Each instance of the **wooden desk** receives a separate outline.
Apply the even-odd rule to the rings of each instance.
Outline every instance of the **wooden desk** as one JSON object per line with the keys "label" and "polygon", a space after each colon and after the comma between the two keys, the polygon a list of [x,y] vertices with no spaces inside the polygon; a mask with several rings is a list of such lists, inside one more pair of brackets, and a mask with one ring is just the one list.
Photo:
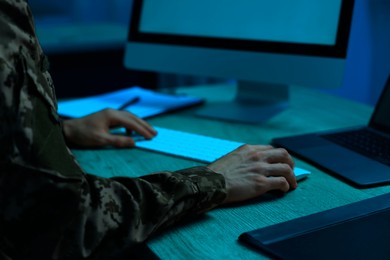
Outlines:
{"label": "wooden desk", "polygon": [[[235,206],[216,209],[194,220],[184,222],[152,238],[148,243],[151,249],[163,259],[259,259],[268,258],[258,252],[239,243],[237,239],[241,233],[343,205],[385,193],[390,192],[390,186],[385,186],[367,189],[358,189],[331,176],[300,160],[296,160],[296,165],[311,170],[312,174],[308,179],[300,182],[298,188],[282,197],[278,197],[274,195],[266,195],[261,198]],[[197,108],[163,116],[148,120],[154,125],[254,144],[267,144],[275,137],[353,126],[367,123],[372,111],[370,107],[298,87],[293,87],[291,93],[291,107],[263,125],[249,125],[223,122],[196,117],[192,114]],[[135,149],[105,149],[103,150],[86,151],[74,150],[75,154],[83,167],[89,172],[108,177],[113,176],[138,176],[161,170],[175,170],[200,164],[187,160]],[[230,88],[219,89],[215,87],[206,92],[201,88],[187,90],[202,93],[206,93],[212,97],[231,98]],[[214,91],[224,91],[227,93],[215,95]]]}

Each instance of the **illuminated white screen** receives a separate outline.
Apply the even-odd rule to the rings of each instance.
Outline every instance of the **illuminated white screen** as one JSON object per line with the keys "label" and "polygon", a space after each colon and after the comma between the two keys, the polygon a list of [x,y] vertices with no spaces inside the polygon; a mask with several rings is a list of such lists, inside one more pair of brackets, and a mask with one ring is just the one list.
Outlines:
{"label": "illuminated white screen", "polygon": [[179,35],[226,38],[282,42],[312,44],[335,45],[342,0],[238,0],[144,0],[141,19],[140,31],[146,33],[157,33]]}

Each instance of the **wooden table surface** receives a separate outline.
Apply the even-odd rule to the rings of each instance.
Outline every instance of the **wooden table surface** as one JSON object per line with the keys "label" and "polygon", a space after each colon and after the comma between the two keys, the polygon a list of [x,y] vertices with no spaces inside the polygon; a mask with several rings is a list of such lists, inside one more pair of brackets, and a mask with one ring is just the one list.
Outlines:
{"label": "wooden table surface", "polygon": [[[268,194],[252,201],[232,206],[215,209],[198,218],[181,223],[150,239],[148,246],[163,259],[267,259],[266,256],[238,242],[238,237],[241,233],[303,216],[390,192],[390,186],[362,189],[354,187],[300,160],[295,159],[296,166],[310,170],[312,174],[309,178],[299,183],[299,187],[283,196]],[[291,87],[290,107],[264,124],[244,124],[219,121],[195,116],[196,108],[159,116],[148,120],[153,125],[253,144],[269,144],[272,138],[291,135],[366,124],[373,110],[371,107],[304,88]],[[73,150],[82,167],[88,172],[107,177],[116,176],[126,176],[135,177],[162,170],[175,170],[200,165],[200,163],[184,159],[137,149],[108,149],[98,150]],[[180,91],[207,98],[210,103],[231,99],[235,87],[222,85],[220,86],[203,86],[195,88],[184,88]]]}

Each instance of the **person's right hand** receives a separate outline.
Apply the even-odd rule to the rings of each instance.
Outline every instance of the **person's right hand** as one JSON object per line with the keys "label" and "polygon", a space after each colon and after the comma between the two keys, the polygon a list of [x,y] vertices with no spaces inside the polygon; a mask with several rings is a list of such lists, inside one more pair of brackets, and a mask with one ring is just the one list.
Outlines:
{"label": "person's right hand", "polygon": [[243,145],[225,156],[207,166],[215,172],[223,174],[225,178],[227,191],[227,197],[223,204],[241,201],[257,197],[269,191],[276,190],[286,192],[297,187],[296,179],[293,172],[294,164],[293,159],[285,149],[281,148],[273,148],[272,146],[252,145]]}

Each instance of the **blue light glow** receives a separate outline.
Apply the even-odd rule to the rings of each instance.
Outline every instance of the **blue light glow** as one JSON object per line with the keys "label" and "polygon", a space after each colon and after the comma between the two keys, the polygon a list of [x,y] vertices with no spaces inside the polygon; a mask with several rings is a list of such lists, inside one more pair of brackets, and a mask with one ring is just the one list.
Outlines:
{"label": "blue light glow", "polygon": [[341,8],[341,0],[314,1],[310,0],[239,0],[212,0],[167,0],[161,1],[145,0],[141,24],[141,31],[153,33],[167,33],[183,35],[208,36],[239,39],[273,41],[300,43],[333,45],[336,39],[338,19],[338,14]]}

